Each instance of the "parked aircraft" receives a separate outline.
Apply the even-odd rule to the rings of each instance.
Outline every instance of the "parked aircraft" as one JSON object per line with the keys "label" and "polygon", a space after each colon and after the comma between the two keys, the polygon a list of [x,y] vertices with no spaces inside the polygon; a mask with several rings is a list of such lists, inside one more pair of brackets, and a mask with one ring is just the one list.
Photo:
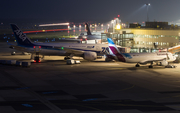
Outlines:
{"label": "parked aircraft", "polygon": [[110,59],[113,59],[118,61],[130,63],[137,63],[136,66],[137,67],[141,66],[138,64],[145,64],[150,63],[149,68],[153,68],[152,63],[153,65],[153,62],[159,63],[164,66],[168,65],[168,62],[171,62],[175,60],[177,58],[171,54],[173,53],[168,52],[164,52],[148,53],[120,53],[116,46],[111,38],[106,39],[108,40],[109,51],[109,55],[106,56]]}
{"label": "parked aircraft", "polygon": [[81,34],[78,38],[78,39],[87,40],[100,40],[101,38],[101,32],[97,32],[92,34],[89,28],[89,25],[86,23],[85,22],[87,33],[87,35],[84,35],[82,32]]}
{"label": "parked aircraft", "polygon": [[[45,56],[67,56],[63,59],[69,59],[73,57],[74,56],[78,56],[82,57],[86,60],[87,60],[91,61],[96,59],[98,57],[96,56],[101,56],[105,54],[106,54],[106,50],[108,50],[108,44],[91,44],[73,43],[34,43],[19,29],[17,25],[13,24],[10,24],[15,37],[17,42],[17,45],[12,45],[10,46],[22,52],[23,52],[31,53],[31,59],[33,59],[37,62],[40,62],[41,55],[43,56],[42,59]],[[122,47],[117,47],[120,48]]]}

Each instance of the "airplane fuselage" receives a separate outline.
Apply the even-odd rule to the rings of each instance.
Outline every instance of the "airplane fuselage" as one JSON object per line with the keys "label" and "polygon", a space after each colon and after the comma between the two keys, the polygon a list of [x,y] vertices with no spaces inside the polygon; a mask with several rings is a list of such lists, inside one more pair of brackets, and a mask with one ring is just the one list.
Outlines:
{"label": "airplane fuselage", "polygon": [[153,53],[122,53],[123,56],[117,56],[116,58],[119,60],[129,63],[135,63],[139,62],[137,63],[142,63],[142,64],[147,61],[158,61],[164,59],[169,62],[174,61],[176,59],[175,56],[174,57],[171,53],[167,52],[157,52]]}
{"label": "airplane fuselage", "polygon": [[[68,56],[73,53],[71,52],[73,51],[69,51],[65,50],[67,48],[72,50],[83,51],[83,52],[74,52],[73,54],[76,56],[81,56],[84,51],[85,52],[89,52],[88,51],[92,52],[96,52],[98,56],[104,55],[106,50],[108,51],[108,44],[90,44],[74,43],[34,43],[35,46],[31,46],[27,47],[28,46],[24,47],[27,49],[25,50],[21,50],[24,52],[33,53],[37,53],[38,51],[40,55],[46,55],[44,56],[48,55],[47,56],[51,55],[58,56]],[[120,47],[119,45],[118,47]]]}

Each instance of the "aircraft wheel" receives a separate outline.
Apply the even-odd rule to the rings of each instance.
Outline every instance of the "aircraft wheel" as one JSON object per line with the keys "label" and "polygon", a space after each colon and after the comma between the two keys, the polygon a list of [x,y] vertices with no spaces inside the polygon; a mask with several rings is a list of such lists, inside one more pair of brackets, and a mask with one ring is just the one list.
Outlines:
{"label": "aircraft wheel", "polygon": [[140,65],[138,64],[136,64],[135,67],[140,67]]}
{"label": "aircraft wheel", "polygon": [[40,63],[40,57],[34,57],[34,61],[38,63],[39,61]]}
{"label": "aircraft wheel", "polygon": [[152,64],[151,66],[150,64],[149,68],[153,68]]}
{"label": "aircraft wheel", "polygon": [[66,56],[65,58],[64,56],[64,60],[70,59],[70,58]]}

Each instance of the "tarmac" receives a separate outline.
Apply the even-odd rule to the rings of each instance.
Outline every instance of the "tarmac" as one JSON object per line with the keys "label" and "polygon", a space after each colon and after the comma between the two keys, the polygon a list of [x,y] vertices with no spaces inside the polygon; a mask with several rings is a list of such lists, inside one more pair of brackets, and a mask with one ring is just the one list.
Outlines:
{"label": "tarmac", "polygon": [[19,52],[15,55],[11,55],[12,49],[8,48],[9,46],[5,43],[0,43],[0,60],[8,60],[27,61],[31,62],[31,67],[22,67],[0,64],[0,113],[180,113],[180,64],[174,62],[175,68],[165,68],[161,66],[155,66],[151,69],[146,65],[136,68],[134,63],[131,64],[119,62],[105,62],[104,59],[99,59],[92,62],[86,61],[79,57],[73,58],[76,60],[80,60],[82,64],[67,65],[63,56],[46,56],[42,62],[38,63],[34,63],[30,59],[30,55],[23,55]]}

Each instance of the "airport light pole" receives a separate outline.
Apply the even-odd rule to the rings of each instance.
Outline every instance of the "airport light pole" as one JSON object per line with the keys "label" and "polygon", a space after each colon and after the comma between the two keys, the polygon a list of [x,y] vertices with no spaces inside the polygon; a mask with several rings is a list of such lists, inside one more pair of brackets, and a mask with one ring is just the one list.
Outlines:
{"label": "airport light pole", "polygon": [[148,6],[150,6],[150,3],[146,3],[145,5],[147,6],[147,23],[149,21],[148,12]]}
{"label": "airport light pole", "polygon": [[114,34],[114,20],[111,20],[113,31]]}

